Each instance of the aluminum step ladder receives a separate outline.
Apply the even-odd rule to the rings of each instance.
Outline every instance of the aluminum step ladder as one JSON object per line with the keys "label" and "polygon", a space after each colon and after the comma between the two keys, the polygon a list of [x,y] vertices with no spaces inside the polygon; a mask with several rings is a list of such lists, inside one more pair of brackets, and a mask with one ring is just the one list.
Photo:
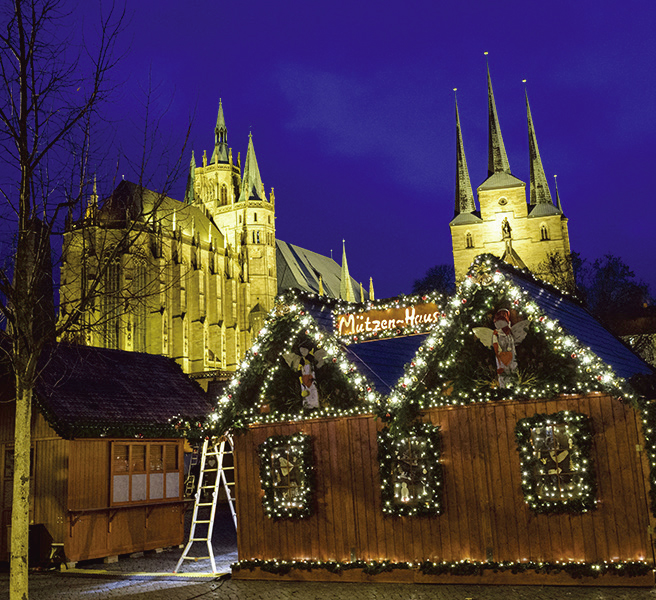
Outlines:
{"label": "aluminum step ladder", "polygon": [[[205,439],[202,447],[201,462],[190,530],[189,539],[174,570],[176,574],[185,560],[197,561],[210,558],[212,573],[217,573],[216,565],[212,545],[212,536],[219,492],[222,484],[236,529],[237,523],[233,492],[234,486],[234,460],[232,465],[226,464],[225,458],[233,455],[232,437],[225,435],[220,438]],[[202,543],[206,544],[208,556],[189,556],[189,552],[194,543]]]}

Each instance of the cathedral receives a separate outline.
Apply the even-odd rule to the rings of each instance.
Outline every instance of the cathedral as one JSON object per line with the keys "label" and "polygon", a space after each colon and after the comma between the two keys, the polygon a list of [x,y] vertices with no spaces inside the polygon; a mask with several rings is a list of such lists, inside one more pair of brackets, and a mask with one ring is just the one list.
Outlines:
{"label": "cathedral", "polygon": [[[78,324],[69,339],[87,345],[158,354],[174,358],[186,373],[230,373],[237,368],[271,310],[278,293],[293,288],[355,302],[373,299],[373,283],[367,291],[349,275],[345,249],[341,266],[330,258],[276,238],[274,189],[266,192],[259,169],[251,134],[243,166],[240,153],[235,160],[229,145],[223,106],[219,103],[212,154],[204,152],[199,166],[192,152],[184,199],[180,201],[124,180],[101,204],[95,189],[82,216],[75,221],[69,214],[64,237],[60,300],[60,319],[76,315]],[[477,188],[478,206],[472,190],[456,101],[456,168],[455,216],[450,223],[456,281],[461,281],[477,254],[491,253],[516,266],[537,271],[555,254],[566,258],[570,252],[567,222],[557,193],[553,202],[541,160],[527,96],[526,100],[530,156],[530,196],[527,204],[526,184],[512,175],[503,141],[488,68],[487,78],[489,121],[488,178]]]}
{"label": "cathedral", "polygon": [[450,224],[456,281],[461,281],[477,255],[490,253],[517,267],[529,269],[546,278],[550,278],[548,273],[542,273],[547,260],[559,254],[564,260],[570,253],[567,219],[564,215],[556,187],[556,202],[553,201],[540,156],[528,99],[526,95],[530,162],[530,197],[527,204],[526,184],[512,175],[500,128],[489,69],[487,75],[488,97],[488,178],[477,188],[479,209],[476,205],[466,161],[457,102],[456,107],[456,177],[455,214]]}
{"label": "cathedral", "polygon": [[214,134],[214,148],[209,159],[205,151],[198,166],[193,153],[183,202],[123,180],[109,197],[100,204],[95,188],[84,214],[76,220],[69,216],[64,237],[61,274],[60,318],[66,318],[76,311],[80,314],[70,340],[87,345],[164,355],[174,358],[186,373],[234,371],[259,331],[279,292],[293,288],[361,302],[371,295],[349,276],[345,250],[340,267],[333,259],[276,239],[274,190],[265,191],[250,134],[244,165],[238,153],[236,162],[228,145],[223,107],[220,102]]}

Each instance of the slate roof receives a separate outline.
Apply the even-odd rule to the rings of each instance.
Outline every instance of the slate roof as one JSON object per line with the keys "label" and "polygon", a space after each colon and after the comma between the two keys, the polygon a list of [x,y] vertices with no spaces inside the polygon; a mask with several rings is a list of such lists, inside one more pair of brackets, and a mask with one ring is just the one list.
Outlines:
{"label": "slate roof", "polygon": [[168,420],[178,415],[200,420],[212,410],[201,387],[186,376],[180,367],[171,359],[162,356],[59,343],[44,351],[40,363],[41,372],[35,388],[36,400],[45,417],[58,434],[65,438],[110,436],[115,437],[129,437],[125,432],[143,433],[144,437],[175,437],[176,433]]}
{"label": "slate roof", "polygon": [[[333,259],[289,243],[276,239],[276,259],[278,292],[280,293],[286,290],[295,289],[313,293],[319,293],[319,276],[321,273],[323,289],[326,296],[334,298],[340,298],[341,268]],[[360,300],[360,284],[351,277],[351,282],[354,298]],[[367,289],[364,290],[365,299],[369,299]]]}
{"label": "slate roof", "polygon": [[579,340],[583,345],[587,346],[600,358],[615,370],[618,375],[627,379],[639,374],[649,375],[654,373],[652,367],[638,356],[599,322],[579,303],[550,285],[534,278],[531,274],[523,272],[498,261],[496,267],[508,279],[528,292],[544,312],[551,318],[557,320],[564,329]]}
{"label": "slate roof", "polygon": [[497,172],[488,177],[477,189],[482,190],[503,189],[517,187],[522,187],[526,184],[509,173],[501,172]]}
{"label": "slate roof", "polygon": [[378,392],[384,395],[389,395],[392,389],[404,373],[404,366],[412,361],[418,350],[428,336],[428,334],[384,339],[349,345],[346,349],[346,353],[349,359],[357,366],[358,370],[372,382]]}

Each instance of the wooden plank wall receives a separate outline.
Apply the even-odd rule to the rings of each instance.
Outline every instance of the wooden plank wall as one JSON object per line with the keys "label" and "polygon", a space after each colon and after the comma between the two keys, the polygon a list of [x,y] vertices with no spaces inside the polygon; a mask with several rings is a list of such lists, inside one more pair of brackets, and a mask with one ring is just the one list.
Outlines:
{"label": "wooden plank wall", "polygon": [[[546,401],[492,403],[453,408],[430,409],[424,419],[442,427],[444,476],[444,514],[432,517],[386,517],[381,512],[376,433],[379,423],[369,416],[252,427],[247,434],[236,437],[236,465],[239,559],[351,560],[355,559],[404,561],[441,560],[509,561],[526,560],[544,561],[653,560],[648,529],[650,519],[644,454],[637,453],[636,445],[643,443],[635,411],[608,396],[593,395]],[[598,509],[584,514],[566,515],[541,515],[532,512],[523,501],[519,458],[513,432],[518,420],[539,413],[553,413],[563,410],[574,410],[591,416],[594,434],[592,460],[598,480]],[[263,514],[257,446],[272,435],[289,435],[299,430],[313,437],[316,471],[316,511],[305,520],[271,520]]]}
{"label": "wooden plank wall", "polygon": [[[103,509],[109,507],[110,461],[111,439],[101,440],[92,439],[71,441],[70,457],[68,507],[73,511],[70,515],[66,512],[67,535],[65,539],[65,552],[68,560],[75,561],[147,550],[181,544],[184,538],[183,503],[143,506],[123,506],[115,509],[75,513],[75,509]],[[73,518],[73,526],[68,516]]]}

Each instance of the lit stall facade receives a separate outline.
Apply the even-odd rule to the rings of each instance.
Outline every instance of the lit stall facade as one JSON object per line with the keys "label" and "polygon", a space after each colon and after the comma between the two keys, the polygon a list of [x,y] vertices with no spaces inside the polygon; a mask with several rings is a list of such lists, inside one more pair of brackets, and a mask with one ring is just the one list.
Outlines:
{"label": "lit stall facade", "polygon": [[477,263],[455,297],[403,297],[355,306],[305,295],[287,296],[270,320],[223,398],[212,428],[235,430],[239,562],[232,567],[235,578],[466,583],[653,585],[653,481],[648,463],[654,459],[652,424],[653,371],[571,299],[527,274],[485,258]]}
{"label": "lit stall facade", "polygon": [[[185,376],[179,366],[168,358],[113,350],[58,344],[47,351],[44,361],[45,368],[36,386],[32,433],[33,444],[30,519],[30,555],[33,562],[44,562],[53,550],[57,560],[72,562],[178,545],[184,538],[183,440],[170,421],[184,414],[192,422],[201,420],[208,414],[209,406],[200,387]],[[13,470],[14,405],[9,397],[0,407],[0,455],[2,479],[2,528],[0,532],[0,560],[8,560],[11,519],[11,497]]]}

